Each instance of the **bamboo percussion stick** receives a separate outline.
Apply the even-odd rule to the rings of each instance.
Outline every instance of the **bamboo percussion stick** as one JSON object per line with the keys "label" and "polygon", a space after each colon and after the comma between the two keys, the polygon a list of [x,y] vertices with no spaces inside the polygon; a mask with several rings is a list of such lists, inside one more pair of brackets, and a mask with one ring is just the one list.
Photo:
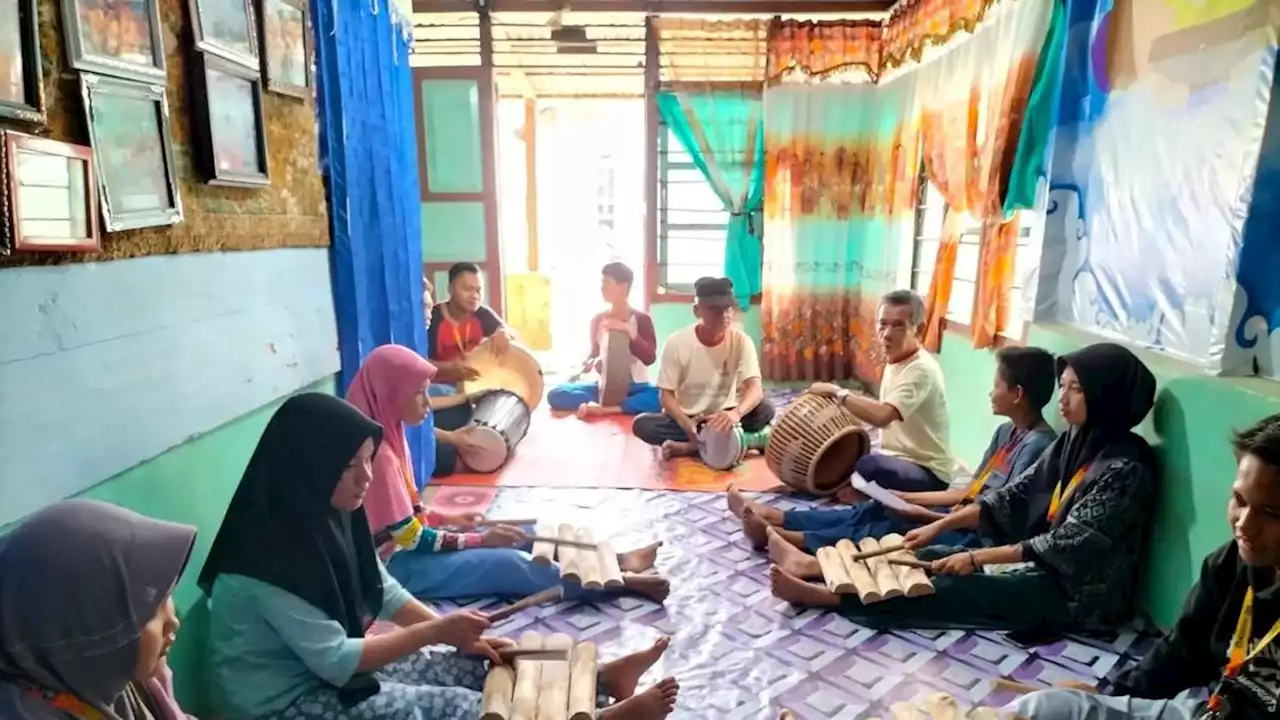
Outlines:
{"label": "bamboo percussion stick", "polygon": [[505,662],[516,659],[537,660],[568,660],[568,651],[554,648],[535,649],[525,648],[508,648],[498,651],[499,658]]}
{"label": "bamboo percussion stick", "polygon": [[[554,561],[556,553],[555,546],[547,542],[534,542],[531,551],[533,562],[542,565],[551,565]],[[547,521],[543,521],[536,524],[535,535],[543,537],[553,536],[557,535],[557,526]]]}
{"label": "bamboo percussion stick", "polygon": [[[536,720],[542,668],[543,663],[521,660],[515,664],[516,681],[513,692],[512,712],[508,720]],[[521,637],[519,646],[524,649],[540,649],[544,647],[542,637],[535,632],[526,632]]]}
{"label": "bamboo percussion stick", "polygon": [[992,680],[992,685],[994,690],[1010,692],[1020,694],[1026,694],[1044,689],[1028,684],[1003,678],[996,678]]}
{"label": "bamboo percussion stick", "polygon": [[521,518],[515,519],[499,519],[493,520],[487,519],[480,522],[476,523],[476,527],[489,527],[498,525],[519,526],[537,525],[537,519]]}
{"label": "bamboo percussion stick", "polygon": [[563,598],[564,592],[563,586],[558,586],[540,592],[517,601],[488,615],[490,622],[496,623],[506,619],[526,608],[559,601]]}
{"label": "bamboo percussion stick", "polygon": [[544,663],[541,674],[537,720],[568,720],[568,702],[571,682],[569,656],[574,641],[568,636],[563,634],[555,634],[544,639],[544,648],[559,650],[564,654],[560,661]]}
{"label": "bamboo percussion stick", "polygon": [[892,565],[914,568],[923,570],[927,572],[932,572],[932,563],[918,560],[903,558],[890,558],[886,561]]}
{"label": "bamboo percussion stick", "polygon": [[535,543],[542,542],[557,546],[561,546],[578,549],[597,550],[599,544],[582,542],[575,540],[551,536],[535,535],[527,539]]}
{"label": "bamboo percussion stick", "polygon": [[905,546],[898,544],[892,545],[884,545],[875,550],[856,553],[852,555],[850,559],[857,561],[878,557],[900,551],[905,549]]}
{"label": "bamboo percussion stick", "polygon": [[608,540],[599,542],[599,549],[597,553],[602,575],[602,581],[605,588],[618,588],[624,585],[623,577],[616,554]]}
{"label": "bamboo percussion stick", "polygon": [[597,670],[598,648],[594,643],[588,641],[578,643],[573,647],[570,671],[570,685],[568,709],[570,720],[590,720],[595,717],[596,711]]}
{"label": "bamboo percussion stick", "polygon": [[512,714],[513,697],[516,678],[516,673],[514,668],[508,665],[493,666],[489,671],[483,686],[482,699],[482,711],[481,720],[507,720]]}

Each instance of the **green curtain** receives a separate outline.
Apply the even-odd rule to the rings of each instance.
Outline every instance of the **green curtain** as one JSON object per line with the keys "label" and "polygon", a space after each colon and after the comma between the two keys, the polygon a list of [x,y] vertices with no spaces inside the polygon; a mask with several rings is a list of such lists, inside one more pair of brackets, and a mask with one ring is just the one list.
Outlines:
{"label": "green curtain", "polygon": [[1058,118],[1060,90],[1063,78],[1068,17],[1063,0],[1055,0],[1043,49],[1039,56],[1010,178],[1003,209],[1007,218],[1015,211],[1035,208],[1039,179],[1048,175],[1048,161],[1052,153],[1052,141]]}
{"label": "green curtain", "polygon": [[761,291],[764,173],[763,103],[759,93],[744,90],[690,93],[662,91],[657,96],[657,106],[661,117],[731,214],[726,241],[725,274],[733,283],[741,307],[747,307],[751,297]]}

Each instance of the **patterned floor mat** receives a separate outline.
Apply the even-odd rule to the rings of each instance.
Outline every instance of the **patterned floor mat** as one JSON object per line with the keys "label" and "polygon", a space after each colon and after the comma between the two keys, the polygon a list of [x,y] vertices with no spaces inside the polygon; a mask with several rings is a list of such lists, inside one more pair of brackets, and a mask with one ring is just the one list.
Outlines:
{"label": "patterned floor mat", "polygon": [[[728,514],[723,493],[596,489],[502,488],[489,511],[496,515],[534,516],[593,527],[597,537],[609,537],[619,550],[660,539],[666,541],[657,565],[672,581],[672,593],[665,607],[628,597],[593,606],[574,602],[524,611],[499,626],[500,633],[515,636],[521,631],[558,632],[600,643],[606,659],[642,648],[660,634],[673,635],[673,646],[645,682],[673,673],[681,680],[681,698],[674,717],[690,720],[776,719],[780,707],[791,707],[802,720],[848,720],[890,716],[888,705],[938,691],[947,692],[967,706],[1000,706],[1012,698],[1009,694],[993,691],[989,680],[1003,676],[1038,686],[1064,680],[1095,681],[1132,662],[1149,648],[1153,639],[1128,631],[1109,642],[1074,639],[1031,650],[1020,649],[993,633],[939,632],[873,632],[829,612],[797,611],[771,597],[767,584],[768,559],[746,547],[738,523]],[[788,509],[805,504],[787,496],[761,495],[759,499]],[[491,600],[460,605],[479,608],[497,607]]]}

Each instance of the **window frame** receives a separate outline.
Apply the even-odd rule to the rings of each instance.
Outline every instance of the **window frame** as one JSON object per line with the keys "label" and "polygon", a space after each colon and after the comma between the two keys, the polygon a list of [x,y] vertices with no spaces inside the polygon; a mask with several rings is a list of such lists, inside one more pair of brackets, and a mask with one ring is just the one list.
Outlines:
{"label": "window frame", "polygon": [[[672,283],[667,280],[668,262],[668,245],[672,230],[692,232],[717,232],[721,234],[721,243],[726,242],[729,224],[726,210],[724,223],[671,223],[669,216],[670,212],[669,201],[670,184],[668,178],[671,171],[686,171],[701,172],[693,162],[670,162],[669,157],[673,140],[668,125],[659,119],[656,154],[657,172],[657,203],[655,301],[693,300],[693,283]],[[723,271],[712,274],[722,275]]]}

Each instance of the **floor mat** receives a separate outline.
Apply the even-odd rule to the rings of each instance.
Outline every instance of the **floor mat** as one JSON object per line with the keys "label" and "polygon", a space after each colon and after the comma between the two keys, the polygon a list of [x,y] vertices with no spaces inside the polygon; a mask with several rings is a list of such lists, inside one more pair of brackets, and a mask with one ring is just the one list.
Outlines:
{"label": "floor mat", "polygon": [[[780,486],[778,480],[768,469],[762,457],[755,455],[731,471],[716,471],[691,458],[662,461],[657,449],[642,442],[630,432],[631,417],[607,417],[582,421],[571,415],[552,414],[544,405],[534,412],[529,431],[508,465],[497,473],[481,474],[464,472],[432,481],[432,486],[662,489],[711,492],[722,492],[730,486],[752,491],[766,491]],[[780,412],[800,393],[790,390],[770,390],[768,395]]]}
{"label": "floor mat", "polygon": [[[889,705],[939,691],[948,692],[964,706],[1001,706],[1013,696],[992,690],[989,680],[1002,676],[1037,685],[1066,680],[1094,681],[1140,657],[1154,640],[1129,631],[1108,642],[1074,639],[1031,650],[1015,647],[996,633],[946,632],[874,632],[828,612],[797,611],[771,597],[767,583],[768,559],[746,547],[737,521],[728,514],[722,493],[600,489],[503,488],[490,509],[493,514],[550,519],[589,526],[621,551],[657,539],[665,540],[657,565],[672,581],[672,593],[664,607],[626,596],[596,606],[573,602],[527,610],[497,626],[497,633],[517,637],[521,631],[563,632],[578,639],[597,641],[608,660],[646,646],[662,633],[674,638],[666,657],[645,677],[644,686],[665,675],[676,675],[682,686],[675,718],[690,720],[775,719],[781,707],[791,707],[802,720],[849,720],[891,716]],[[802,503],[777,494],[758,498],[786,509]],[[446,611],[456,607],[493,608],[497,602],[444,603]]]}

